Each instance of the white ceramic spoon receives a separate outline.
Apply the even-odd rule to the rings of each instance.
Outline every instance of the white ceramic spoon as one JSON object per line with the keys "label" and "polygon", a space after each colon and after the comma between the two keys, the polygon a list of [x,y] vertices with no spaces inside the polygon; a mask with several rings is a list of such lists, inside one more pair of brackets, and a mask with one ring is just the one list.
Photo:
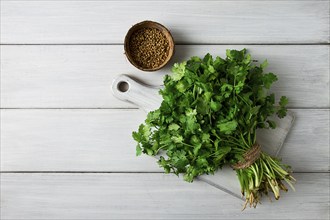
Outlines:
{"label": "white ceramic spoon", "polygon": [[[158,92],[161,87],[153,87],[138,82],[126,75],[119,75],[113,80],[112,87],[113,95],[117,98],[124,101],[132,103],[143,109],[146,113],[156,109],[160,106],[162,99]],[[281,119],[275,116],[273,118],[277,125],[276,129],[261,129],[257,131],[257,139],[263,150],[273,156],[277,156],[294,121],[294,116],[293,112],[289,111],[285,118]],[[239,182],[233,169],[227,166],[212,175],[202,175],[197,178],[236,197],[241,198]]]}

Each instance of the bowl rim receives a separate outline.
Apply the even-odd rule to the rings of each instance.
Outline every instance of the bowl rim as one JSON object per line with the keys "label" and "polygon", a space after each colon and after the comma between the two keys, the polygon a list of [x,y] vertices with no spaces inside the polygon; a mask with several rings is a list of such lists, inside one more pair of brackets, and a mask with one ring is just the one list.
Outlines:
{"label": "bowl rim", "polygon": [[[147,71],[149,72],[156,71],[164,67],[170,61],[174,54],[175,50],[175,43],[172,35],[170,31],[163,25],[157,22],[149,20],[144,20],[144,21],[134,24],[127,32],[125,36],[124,43],[124,48],[125,54],[131,64],[137,68],[143,71]],[[166,38],[169,42],[169,52],[168,56],[164,62],[160,65],[158,67],[152,68],[145,68],[138,65],[133,59],[130,54],[129,45],[129,41],[132,34],[137,30],[148,27],[149,26],[145,24],[152,24],[156,26],[152,28],[156,28],[161,31],[167,33]],[[157,26],[158,26],[163,30],[158,29]]]}

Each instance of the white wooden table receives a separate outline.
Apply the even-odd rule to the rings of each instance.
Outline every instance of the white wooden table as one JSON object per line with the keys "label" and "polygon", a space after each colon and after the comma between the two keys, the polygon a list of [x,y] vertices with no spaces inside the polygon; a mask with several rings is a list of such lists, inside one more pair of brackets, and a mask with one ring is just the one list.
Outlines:
{"label": "white wooden table", "polygon": [[[280,219],[329,219],[329,1],[315,0],[263,1],[259,0],[247,1],[132,1],[42,0],[30,1],[2,0],[1,6],[1,219]],[[269,70],[277,74],[280,80],[273,89],[279,96],[285,94],[290,98],[290,107],[296,114],[295,124],[285,143],[281,153],[284,162],[292,165],[297,182],[295,191],[284,194],[279,202],[270,203],[266,198],[257,209],[251,209],[241,212],[242,201],[201,181],[196,181],[192,184],[184,182],[173,175],[164,174],[151,157],[135,157],[135,144],[130,135],[144,119],[145,113],[132,105],[115,99],[110,92],[111,81],[117,74],[126,73],[148,84],[160,85],[164,74],[169,73],[171,65],[155,73],[141,72],[130,65],[123,53],[123,41],[125,34],[131,25],[146,19],[158,21],[170,29],[177,44],[176,53],[171,64],[188,58],[193,55],[203,55],[209,52],[214,55],[224,55],[227,48],[247,48],[257,60],[269,59]]]}

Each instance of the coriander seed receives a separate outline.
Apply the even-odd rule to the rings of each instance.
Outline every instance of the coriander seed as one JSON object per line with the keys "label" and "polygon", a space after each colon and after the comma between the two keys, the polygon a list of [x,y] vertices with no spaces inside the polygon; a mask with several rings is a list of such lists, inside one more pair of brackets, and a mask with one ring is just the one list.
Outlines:
{"label": "coriander seed", "polygon": [[141,67],[145,69],[153,69],[158,67],[162,65],[166,60],[169,54],[170,47],[169,42],[165,35],[161,31],[156,28],[152,28],[146,27],[148,28],[143,28],[135,31],[131,36],[129,42],[129,51],[134,62]]}

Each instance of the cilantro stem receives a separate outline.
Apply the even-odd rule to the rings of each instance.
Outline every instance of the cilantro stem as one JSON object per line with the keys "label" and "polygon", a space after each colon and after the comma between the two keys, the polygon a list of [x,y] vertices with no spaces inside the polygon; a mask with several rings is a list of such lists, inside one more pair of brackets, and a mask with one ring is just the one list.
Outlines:
{"label": "cilantro stem", "polygon": [[224,142],[228,143],[241,147],[241,144],[240,143],[236,143],[231,141],[225,140],[221,140]]}
{"label": "cilantro stem", "polygon": [[162,148],[163,149],[168,145],[165,145],[157,149],[157,151],[155,153],[156,156]]}
{"label": "cilantro stem", "polygon": [[194,146],[183,142],[181,142],[182,145],[194,148]]}
{"label": "cilantro stem", "polygon": [[241,138],[246,147],[245,149],[248,149],[252,146],[246,143],[248,142],[246,142],[244,137],[242,133],[240,134],[241,136]]}

